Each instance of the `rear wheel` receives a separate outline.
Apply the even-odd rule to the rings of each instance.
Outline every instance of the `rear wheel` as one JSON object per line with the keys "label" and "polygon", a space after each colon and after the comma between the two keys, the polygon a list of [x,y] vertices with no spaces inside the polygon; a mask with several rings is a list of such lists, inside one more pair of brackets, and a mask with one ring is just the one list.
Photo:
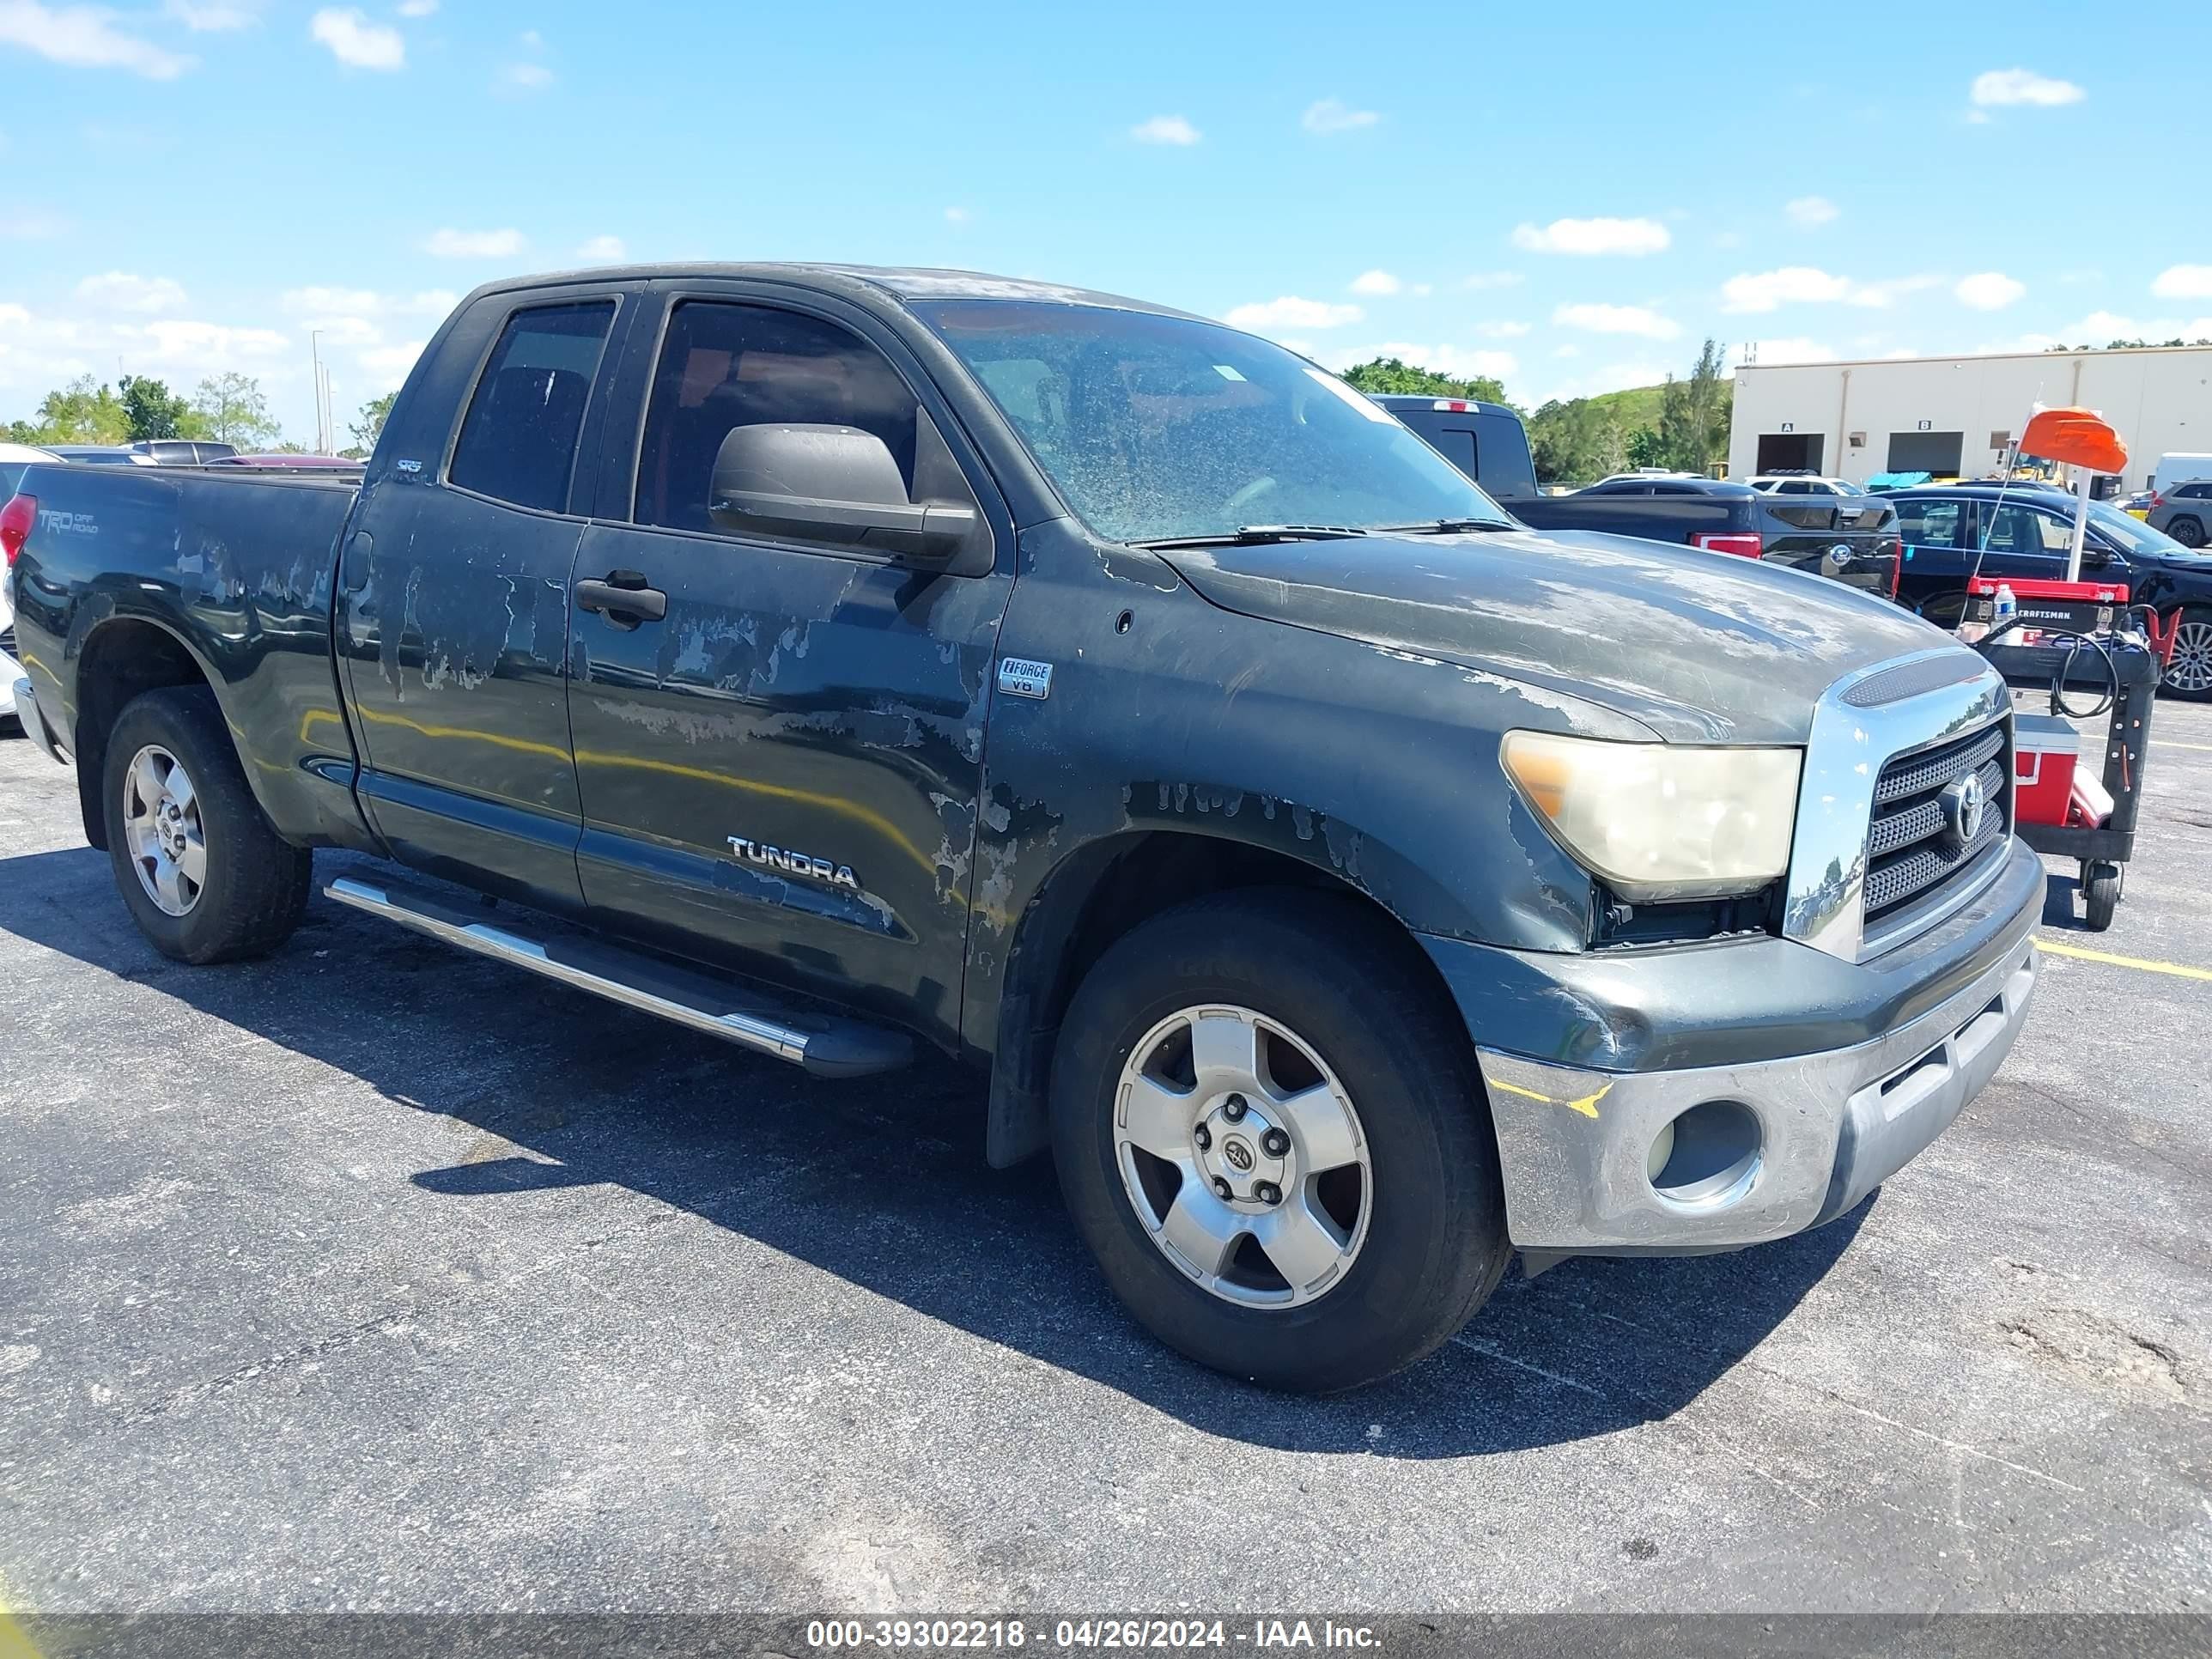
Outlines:
{"label": "rear wheel", "polygon": [[2198,700],[2212,698],[2212,608],[2190,607],[2182,611],[2175,625],[2174,643],[2163,680],[2164,690],[2184,697]]}
{"label": "rear wheel", "polygon": [[1118,1296],[1153,1334],[1201,1364],[1273,1387],[1330,1392],[1375,1381],[1413,1363],[1452,1335],[1490,1294],[1510,1260],[1496,1152],[1465,1031],[1448,998],[1406,959],[1404,940],[1352,902],[1272,890],[1201,901],[1154,918],[1115,944],[1084,981],[1064,1023],[1051,1089],[1055,1160],[1073,1216]]}
{"label": "rear wheel", "polygon": [[143,933],[162,954],[194,964],[264,955],[289,937],[304,911],[311,879],[311,854],[279,838],[254,800],[212,694],[202,688],[172,687],[147,692],[127,704],[108,737],[105,768],[107,839],[118,889]]}
{"label": "rear wheel", "polygon": [[2194,517],[2179,517],[2172,520],[2166,527],[2166,533],[2178,542],[2187,547],[2195,548],[2203,546],[2206,538],[2204,528],[2201,521]]}

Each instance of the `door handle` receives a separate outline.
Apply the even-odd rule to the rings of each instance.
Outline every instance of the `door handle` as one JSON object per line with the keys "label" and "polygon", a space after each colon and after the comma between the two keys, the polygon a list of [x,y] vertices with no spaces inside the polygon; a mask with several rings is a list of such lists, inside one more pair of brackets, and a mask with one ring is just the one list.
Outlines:
{"label": "door handle", "polygon": [[665,592],[650,586],[642,573],[621,569],[611,571],[605,578],[579,580],[573,590],[578,608],[604,614],[614,626],[635,628],[643,620],[660,620],[665,617],[667,605]]}

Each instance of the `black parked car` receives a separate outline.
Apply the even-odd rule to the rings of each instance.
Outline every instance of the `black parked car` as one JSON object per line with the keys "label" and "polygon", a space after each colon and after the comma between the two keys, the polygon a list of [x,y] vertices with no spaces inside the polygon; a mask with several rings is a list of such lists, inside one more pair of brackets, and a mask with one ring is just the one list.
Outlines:
{"label": "black parked car", "polygon": [[1487,402],[1390,395],[1374,398],[1522,522],[1539,529],[1601,531],[1762,560],[1840,580],[1864,591],[1889,595],[1898,580],[1899,549],[1893,512],[1886,497],[1773,495],[1743,484],[1682,474],[1624,474],[1559,497],[1539,494],[1525,428],[1511,408]]}
{"label": "black parked car", "polygon": [[[2063,580],[2072,538],[2073,503],[2044,490],[1987,484],[1923,487],[1893,495],[1905,544],[1899,597],[1923,616],[1947,629],[1955,626],[1962,615],[1966,584],[1973,571],[2000,579]],[[2152,605],[2164,623],[2179,620],[2176,644],[2164,683],[2166,690],[2196,699],[2212,698],[2212,555],[2197,552],[2107,502],[2090,502],[2081,573],[2085,580],[2126,580],[2133,602]]]}

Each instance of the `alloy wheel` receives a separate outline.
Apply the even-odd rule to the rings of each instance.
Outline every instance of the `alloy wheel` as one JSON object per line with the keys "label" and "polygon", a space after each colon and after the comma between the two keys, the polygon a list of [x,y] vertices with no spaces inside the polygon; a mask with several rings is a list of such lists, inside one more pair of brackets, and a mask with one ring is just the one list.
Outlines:
{"label": "alloy wheel", "polygon": [[1283,1309],[1310,1302],[1341,1284],[1366,1238],[1374,1199],[1368,1144],[1348,1092],[1310,1045],[1281,1024],[1243,1007],[1210,1006],[1184,1009],[1160,1022],[1136,1044],[1118,1080],[1114,1129],[1116,1158],[1127,1197],[1152,1240],[1171,1263],[1212,1295],[1245,1307]]}
{"label": "alloy wheel", "polygon": [[149,744],[137,751],[125,774],[121,805],[124,835],[131,861],[147,896],[166,914],[176,918],[188,915],[198,901],[206,880],[207,853],[199,799],[190,775],[168,750]]}
{"label": "alloy wheel", "polygon": [[2212,623],[2185,619],[2177,628],[2172,656],[2166,674],[2166,684],[2175,690],[2195,693],[2212,690]]}

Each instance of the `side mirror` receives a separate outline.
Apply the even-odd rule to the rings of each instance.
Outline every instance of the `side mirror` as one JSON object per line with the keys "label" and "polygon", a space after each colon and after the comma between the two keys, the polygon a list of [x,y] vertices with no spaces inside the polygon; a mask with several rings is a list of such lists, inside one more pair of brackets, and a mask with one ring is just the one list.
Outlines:
{"label": "side mirror", "polygon": [[917,562],[940,563],[951,560],[973,538],[980,519],[973,506],[912,502],[896,463],[882,438],[854,427],[828,424],[766,423],[736,427],[723,438],[713,470],[708,509],[715,526],[736,533],[786,537],[882,552]]}
{"label": "side mirror", "polygon": [[2101,568],[2109,567],[2114,561],[2114,555],[2110,546],[2093,538],[2085,538],[2081,562],[2083,568]]}

